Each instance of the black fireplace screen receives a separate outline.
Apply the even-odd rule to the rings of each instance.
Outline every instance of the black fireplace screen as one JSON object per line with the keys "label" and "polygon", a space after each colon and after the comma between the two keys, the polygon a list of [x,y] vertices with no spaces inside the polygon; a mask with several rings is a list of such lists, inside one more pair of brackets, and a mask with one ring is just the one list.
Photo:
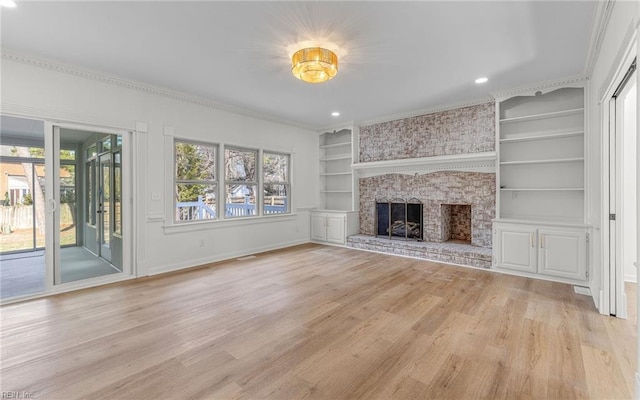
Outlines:
{"label": "black fireplace screen", "polygon": [[390,201],[382,200],[376,202],[376,237],[385,236],[391,238],[402,238],[407,239],[422,240],[423,234],[423,205],[418,199],[411,199],[406,201],[403,199],[394,199]]}

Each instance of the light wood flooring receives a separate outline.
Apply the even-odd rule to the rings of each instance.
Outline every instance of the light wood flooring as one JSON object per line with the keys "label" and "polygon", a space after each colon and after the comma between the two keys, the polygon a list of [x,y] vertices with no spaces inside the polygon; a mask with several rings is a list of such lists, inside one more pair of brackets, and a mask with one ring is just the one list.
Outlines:
{"label": "light wood flooring", "polygon": [[511,399],[632,398],[636,351],[635,319],[625,321],[598,315],[590,297],[575,294],[571,286],[398,257],[309,244],[178,273],[127,282],[1,307],[1,391],[26,391],[38,399],[390,399]]}

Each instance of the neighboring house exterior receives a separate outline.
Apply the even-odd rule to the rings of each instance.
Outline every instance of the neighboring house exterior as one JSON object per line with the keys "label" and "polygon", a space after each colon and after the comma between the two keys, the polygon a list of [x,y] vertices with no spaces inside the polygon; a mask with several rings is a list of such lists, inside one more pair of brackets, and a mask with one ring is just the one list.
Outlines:
{"label": "neighboring house exterior", "polygon": [[[2,201],[2,205],[9,205],[11,206],[24,204],[25,197],[29,198],[31,194],[31,189],[25,174],[25,170],[22,163],[10,163],[4,162],[0,164],[0,194]],[[39,182],[43,182],[45,175],[45,167],[41,164],[35,164],[35,170]],[[72,176],[69,170],[62,168],[60,170],[60,178],[71,178]],[[62,191],[65,189],[76,189],[72,187],[66,188],[62,187]]]}

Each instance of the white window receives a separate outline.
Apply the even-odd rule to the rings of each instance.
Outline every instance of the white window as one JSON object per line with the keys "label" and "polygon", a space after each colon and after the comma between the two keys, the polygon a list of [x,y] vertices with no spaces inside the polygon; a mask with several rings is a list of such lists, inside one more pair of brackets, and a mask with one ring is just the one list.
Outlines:
{"label": "white window", "polygon": [[174,144],[175,176],[175,222],[182,222],[217,218],[217,192],[218,188],[216,168],[217,150],[217,145],[176,140]]}
{"label": "white window", "polygon": [[266,215],[270,214],[287,213],[290,211],[290,156],[287,154],[274,153],[265,151],[263,154],[263,187],[264,191],[263,212]]}
{"label": "white window", "polygon": [[225,217],[236,217],[257,215],[256,204],[258,183],[256,170],[258,150],[252,150],[233,148],[225,148]]}

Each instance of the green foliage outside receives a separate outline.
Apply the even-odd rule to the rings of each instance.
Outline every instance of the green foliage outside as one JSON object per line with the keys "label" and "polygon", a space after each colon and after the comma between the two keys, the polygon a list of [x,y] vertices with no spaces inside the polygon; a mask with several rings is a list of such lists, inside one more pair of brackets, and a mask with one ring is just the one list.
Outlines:
{"label": "green foliage outside", "polygon": [[[215,148],[207,146],[187,143],[176,143],[175,151],[176,163],[176,176],[178,181],[208,181],[215,179]],[[196,201],[199,195],[205,197],[207,193],[211,192],[212,185],[194,184],[189,184],[185,182],[184,184],[178,184],[177,197],[178,202]]]}
{"label": "green foliage outside", "polygon": [[[31,158],[45,158],[45,153],[44,148],[40,147],[31,147],[27,149]],[[76,150],[60,150],[60,160],[76,160]],[[16,146],[11,147],[11,152],[14,156],[18,154],[18,150]]]}
{"label": "green foliage outside", "polygon": [[[211,181],[215,181],[215,147],[197,144],[176,142],[175,147],[175,155],[177,202],[187,202],[196,201],[199,195],[205,198],[215,196],[216,187]],[[227,190],[235,189],[238,185],[245,186],[243,182],[256,182],[256,151],[228,149],[225,152],[225,180],[238,183],[229,185]],[[289,159],[288,155],[281,154],[265,153],[263,158],[264,196],[287,196],[285,184],[289,181],[288,170]],[[254,186],[248,185],[249,190],[252,191]],[[256,196],[253,192],[249,196]]]}
{"label": "green foliage outside", "polygon": [[25,205],[31,205],[33,204],[33,200],[30,192],[28,192],[23,196],[22,200],[22,204]]}

